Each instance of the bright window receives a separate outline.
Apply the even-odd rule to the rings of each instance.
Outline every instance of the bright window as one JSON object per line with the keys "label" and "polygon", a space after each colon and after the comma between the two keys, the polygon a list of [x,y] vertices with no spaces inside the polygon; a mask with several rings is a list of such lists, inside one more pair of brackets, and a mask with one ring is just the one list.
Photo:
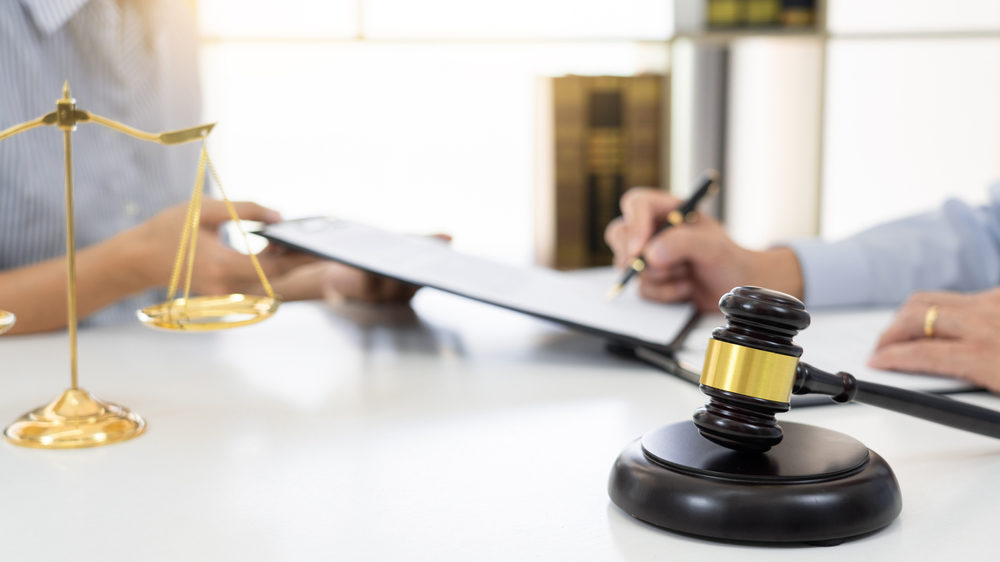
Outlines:
{"label": "bright window", "polygon": [[332,2],[201,0],[205,117],[219,123],[210,146],[228,191],[233,198],[256,200],[280,209],[286,217],[326,214],[368,222],[401,231],[453,234],[455,248],[520,264],[532,261],[536,89],[538,77],[568,74],[628,74],[666,71],[669,2],[646,0],[461,2],[457,0]]}

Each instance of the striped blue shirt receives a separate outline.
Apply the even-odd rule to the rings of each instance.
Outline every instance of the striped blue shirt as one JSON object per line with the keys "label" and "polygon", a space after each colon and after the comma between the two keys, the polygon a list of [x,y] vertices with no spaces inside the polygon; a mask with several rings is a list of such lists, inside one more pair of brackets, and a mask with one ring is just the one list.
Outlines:
{"label": "striped blue shirt", "polygon": [[[0,130],[53,111],[67,79],[78,107],[150,132],[188,127],[200,123],[200,98],[197,68],[197,40],[191,3],[177,0],[5,0],[0,3]],[[167,147],[134,139],[92,123],[82,123],[73,134],[75,216],[77,248],[84,248],[140,223],[167,206],[187,200],[195,173],[198,145]],[[0,269],[11,269],[66,254],[63,136],[55,127],[40,127],[0,142]],[[90,322],[117,321],[134,317],[135,310],[164,297],[159,290],[130,297],[92,315]]]}

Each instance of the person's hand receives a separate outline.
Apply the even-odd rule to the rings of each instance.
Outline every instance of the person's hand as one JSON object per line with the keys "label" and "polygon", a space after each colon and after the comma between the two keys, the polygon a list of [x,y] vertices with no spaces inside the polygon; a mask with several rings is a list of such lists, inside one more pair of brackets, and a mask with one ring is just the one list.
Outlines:
{"label": "person's hand", "polygon": [[420,286],[408,284],[382,276],[366,272],[339,264],[332,264],[324,273],[321,286],[323,293],[323,297],[327,302],[334,303],[346,300],[354,300],[372,303],[407,303],[414,295]]}
{"label": "person's hand", "polygon": [[718,222],[704,215],[695,222],[667,229],[654,235],[655,231],[664,223],[669,212],[679,207],[683,202],[661,191],[647,188],[632,188],[621,199],[622,216],[610,223],[605,232],[605,240],[614,252],[614,262],[617,267],[626,267],[637,255],[644,254],[647,266],[638,277],[640,294],[647,299],[669,302],[692,301],[701,311],[717,311],[718,299],[735,286],[754,285],[781,291],[802,298],[803,282],[797,258],[789,248],[777,248],[761,252],[748,250],[732,241]]}
{"label": "person's hand", "polygon": [[410,300],[419,287],[403,283],[335,262],[325,260],[298,267],[283,275],[269,280],[275,293],[284,301],[322,299],[332,303],[348,300],[354,300],[373,303],[378,302],[404,303]]}
{"label": "person's hand", "polygon": [[[996,392],[1000,391],[1000,296],[1000,288],[974,294],[962,294],[946,292],[917,292],[900,308],[888,329],[881,336],[869,363],[874,368],[954,376]],[[932,323],[932,338],[924,334],[928,311],[932,306],[936,306],[937,319]]]}
{"label": "person's hand", "polygon": [[[420,287],[356,269],[339,264],[332,264],[324,273],[321,286],[324,299],[328,302],[333,303],[340,302],[346,299],[375,303],[405,303],[409,301]],[[452,236],[445,234],[436,234],[432,236],[445,242],[451,242]]]}
{"label": "person's hand", "polygon": [[[372,303],[407,303],[414,295],[420,286],[408,284],[331,261],[321,261],[299,267],[278,278],[270,280],[274,290],[284,301],[322,299],[332,304],[350,300]],[[451,239],[450,235],[438,234],[433,236],[448,243]],[[279,252],[288,251],[279,246],[268,247],[269,251]]]}
{"label": "person's hand", "polygon": [[[199,294],[226,294],[243,291],[259,284],[259,279],[250,259],[245,255],[231,248],[221,239],[219,227],[231,219],[224,202],[213,199],[205,199],[202,205],[191,284],[192,292]],[[147,221],[118,235],[119,242],[129,249],[129,259],[125,260],[126,274],[134,276],[142,287],[164,287],[169,285],[187,209],[187,203],[165,209]],[[279,277],[306,263],[316,262],[317,258],[296,252],[265,252],[256,256],[267,278]],[[280,215],[275,211],[251,202],[233,202],[240,219],[272,223],[280,220]]]}

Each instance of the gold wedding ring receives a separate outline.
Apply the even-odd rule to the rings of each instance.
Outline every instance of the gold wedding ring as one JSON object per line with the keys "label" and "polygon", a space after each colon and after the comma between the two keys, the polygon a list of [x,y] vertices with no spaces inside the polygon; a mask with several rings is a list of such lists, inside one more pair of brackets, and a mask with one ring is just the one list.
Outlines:
{"label": "gold wedding ring", "polygon": [[927,310],[925,314],[923,328],[925,337],[930,338],[935,338],[935,325],[938,315],[938,305],[931,305]]}

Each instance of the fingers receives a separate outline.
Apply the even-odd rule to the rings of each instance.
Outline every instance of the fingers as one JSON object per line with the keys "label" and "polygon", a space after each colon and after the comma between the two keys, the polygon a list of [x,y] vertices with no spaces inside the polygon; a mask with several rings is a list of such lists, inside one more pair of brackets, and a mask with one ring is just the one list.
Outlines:
{"label": "fingers", "polygon": [[397,281],[340,264],[330,264],[322,280],[322,292],[327,301],[338,302],[347,299],[369,302],[407,302],[415,293],[419,287]]}
{"label": "fingers", "polygon": [[664,267],[647,267],[639,276],[639,294],[646,299],[663,302],[673,302],[688,301],[692,299],[696,291],[696,283],[693,276],[691,267],[686,263]]}
{"label": "fingers", "polygon": [[994,392],[1000,392],[1000,378],[996,373],[995,367],[1000,351],[993,340],[989,342],[960,340],[921,339],[888,345],[876,351],[869,360],[869,365],[874,368],[908,372],[951,376],[963,379],[977,386],[989,389]]}
{"label": "fingers", "polygon": [[643,279],[651,283],[665,283],[678,281],[692,276],[692,269],[688,263],[680,263],[678,264],[672,264],[668,266],[663,266],[659,264],[652,266],[647,265],[641,274]]}
{"label": "fingers", "polygon": [[394,281],[387,278],[366,273],[335,262],[321,261],[297,267],[286,273],[272,278],[272,286],[276,293],[285,301],[303,300],[323,298],[331,302],[337,302],[348,299],[370,302],[406,302],[413,296],[419,287]]}
{"label": "fingers", "polygon": [[[299,252],[289,252],[275,255],[263,256],[257,255],[258,261],[266,276],[274,277],[286,274],[296,269],[322,261],[321,259],[311,255]],[[232,266],[234,270],[239,272],[244,276],[251,275],[256,279],[256,271],[247,255],[236,252],[237,256],[232,256]]]}
{"label": "fingers", "polygon": [[[236,251],[218,241],[210,251],[206,246],[206,254],[196,262],[195,281],[199,292],[206,294],[223,294],[245,290],[249,287],[260,287],[260,279],[256,268],[248,255]],[[320,260],[313,256],[297,252],[272,255],[258,254],[256,258],[266,278],[270,280],[277,279],[301,267],[313,264]]]}
{"label": "fingers", "polygon": [[708,226],[708,221],[706,220],[676,228],[669,228],[659,233],[646,244],[644,252],[647,265],[652,269],[668,269],[696,258],[702,259],[710,253],[714,253],[715,241]]}
{"label": "fingers", "polygon": [[[277,211],[252,202],[239,201],[232,204],[239,218],[243,220],[249,220],[270,223],[279,222],[282,216]],[[224,201],[213,199],[204,199],[201,211],[201,225],[206,226],[216,226],[232,219]]]}
{"label": "fingers", "polygon": [[324,262],[303,265],[293,269],[287,273],[271,278],[270,282],[275,293],[284,301],[289,301],[319,299],[323,296],[321,291],[322,277],[328,264]]}
{"label": "fingers", "polygon": [[695,286],[693,280],[689,277],[681,279],[675,280],[664,283],[657,283],[641,278],[639,289],[640,296],[646,299],[663,302],[680,302],[692,300],[695,290]]}
{"label": "fingers", "polygon": [[363,272],[364,277],[362,284],[364,289],[360,292],[344,295],[350,298],[367,302],[407,302],[420,287],[404,283],[382,276]]}
{"label": "fingers", "polygon": [[663,223],[669,213],[681,205],[681,201],[661,191],[649,188],[633,188],[624,194],[620,203],[624,229],[624,250],[627,255],[633,257],[637,256],[643,252],[644,247],[659,225]]}
{"label": "fingers", "polygon": [[383,280],[381,290],[376,294],[371,296],[374,302],[389,302],[400,303],[409,301],[420,287],[386,278],[380,278]]}
{"label": "fingers", "polygon": [[[878,342],[878,346],[868,363],[873,367],[896,370],[956,376],[995,391],[1000,391],[1000,379],[994,366],[1000,362],[1000,341],[995,336],[1000,326],[999,292],[988,291],[983,293],[962,295],[954,293],[928,292],[916,294],[905,303]],[[933,324],[933,337],[926,337],[925,327],[931,307],[936,307],[937,317]]]}
{"label": "fingers", "polygon": [[[734,285],[734,280],[745,280],[745,259],[739,256],[750,252],[736,246],[725,234],[724,229],[711,218],[703,217],[699,221],[660,231],[644,248],[646,267],[639,275],[641,296],[647,299],[667,302],[692,301],[703,310],[715,310],[719,296]],[[616,234],[611,232],[609,238]]]}
{"label": "fingers", "polygon": [[627,251],[625,226],[623,217],[617,217],[608,224],[604,233],[604,238],[606,243],[613,253],[613,265],[618,268],[624,268],[629,260],[634,257],[629,255]]}
{"label": "fingers", "polygon": [[869,366],[880,369],[954,376],[967,376],[971,371],[969,363],[971,355],[966,344],[955,340],[923,339],[892,344],[878,349],[869,360]]}
{"label": "fingers", "polygon": [[936,307],[936,317],[932,323],[933,335],[937,338],[958,338],[963,334],[965,326],[964,318],[968,300],[965,295],[943,292],[923,292],[912,295],[899,310],[890,325],[880,337],[876,345],[876,349],[895,343],[925,338],[925,330],[931,307]]}

